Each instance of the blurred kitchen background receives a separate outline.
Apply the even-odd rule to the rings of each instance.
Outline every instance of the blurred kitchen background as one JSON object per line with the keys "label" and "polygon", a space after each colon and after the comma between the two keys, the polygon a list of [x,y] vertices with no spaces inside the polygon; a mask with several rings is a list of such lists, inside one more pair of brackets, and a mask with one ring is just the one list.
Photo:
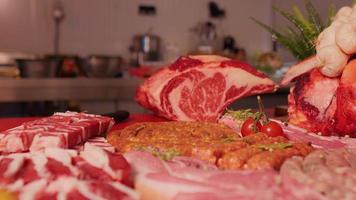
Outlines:
{"label": "blurred kitchen background", "polygon": [[[288,21],[271,10],[274,5],[285,10],[291,10],[293,4],[303,8],[303,0],[134,0],[0,0],[0,116],[21,116],[48,115],[55,111],[78,110],[96,113],[105,113],[117,110],[127,110],[131,112],[146,112],[133,101],[136,86],[146,77],[160,67],[175,60],[179,55],[194,54],[217,54],[246,61],[256,66],[263,65],[267,62],[273,69],[265,71],[277,82],[285,69],[296,61],[285,49],[275,42],[271,35],[251,20],[251,16],[277,29],[288,26]],[[334,4],[337,9],[344,5],[350,5],[352,0],[311,0],[323,19],[327,15],[329,4]],[[265,107],[287,104],[288,88],[281,88],[274,94],[264,95]],[[238,101],[233,107],[256,107],[255,96]]]}

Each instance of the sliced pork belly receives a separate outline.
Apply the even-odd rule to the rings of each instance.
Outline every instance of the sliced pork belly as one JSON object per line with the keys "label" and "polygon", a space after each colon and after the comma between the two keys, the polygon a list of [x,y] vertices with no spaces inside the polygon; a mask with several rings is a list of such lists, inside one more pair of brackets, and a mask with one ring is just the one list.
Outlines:
{"label": "sliced pork belly", "polygon": [[107,151],[99,147],[88,144],[81,151],[56,148],[47,148],[42,151],[34,152],[9,154],[0,156],[0,187],[13,192],[17,194],[20,199],[38,200],[53,199],[138,199],[138,195],[134,190],[129,187],[133,185],[131,177],[131,168],[123,156],[119,154]]}
{"label": "sliced pork belly", "polygon": [[89,177],[94,179],[107,180],[111,180],[120,181],[124,180],[126,184],[131,184],[130,175],[131,170],[130,166],[122,155],[109,152],[104,150],[99,147],[97,147],[90,145],[86,145],[84,150],[80,152],[80,156],[76,160],[76,165],[82,172],[82,176]]}
{"label": "sliced pork belly", "polygon": [[[41,193],[36,195],[38,196],[34,199],[69,199],[85,199],[89,200],[96,199],[115,200],[129,199],[133,198],[137,199],[137,194],[127,187],[114,182],[90,181],[81,180],[71,177],[61,177],[56,180],[49,183],[46,188],[43,188]],[[122,190],[124,190],[129,193],[133,197],[129,198]],[[28,194],[26,193],[22,193],[22,197]]]}
{"label": "sliced pork belly", "polygon": [[153,111],[157,114],[172,120],[189,121],[217,121],[220,116],[227,106],[239,98],[252,95],[274,91],[276,87],[272,80],[263,74],[257,71],[251,66],[245,63],[228,59],[220,56],[186,56],[180,58],[169,66],[159,71],[146,80],[138,89],[136,95],[136,101],[144,107]]}
{"label": "sliced pork belly", "polygon": [[73,149],[80,151],[84,150],[85,147],[89,145],[98,147],[105,150],[110,152],[112,153],[116,152],[116,149],[112,145],[108,143],[107,139],[103,137],[95,137],[87,140],[84,144],[80,144],[73,147]]}
{"label": "sliced pork belly", "polygon": [[45,118],[25,123],[20,126],[10,129],[0,133],[0,152],[9,153],[15,152],[38,151],[50,147],[71,148],[88,140],[89,138],[99,136],[105,134],[112,126],[115,121],[111,118],[83,113],[67,112],[65,113],[56,113],[52,116]]}

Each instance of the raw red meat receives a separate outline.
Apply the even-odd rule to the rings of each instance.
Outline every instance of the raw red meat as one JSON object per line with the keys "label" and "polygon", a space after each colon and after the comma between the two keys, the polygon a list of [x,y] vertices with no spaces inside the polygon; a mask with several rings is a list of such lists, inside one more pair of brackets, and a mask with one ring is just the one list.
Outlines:
{"label": "raw red meat", "polygon": [[336,92],[339,85],[339,78],[329,78],[322,75],[318,69],[313,69],[311,72],[304,74],[297,78],[295,86],[291,88],[290,94],[288,97],[289,106],[288,110],[290,123],[298,125],[308,130],[316,133],[321,131],[325,135],[330,135],[333,130],[333,122],[336,109]]}
{"label": "raw red meat", "polygon": [[[356,199],[356,191],[354,187],[356,183],[355,175],[356,169],[356,165],[354,165],[356,158],[355,153],[350,149],[341,148],[343,149],[329,150],[318,150],[313,152],[304,158],[296,157],[289,159],[281,166],[281,177],[289,176],[296,180],[301,184],[313,190],[315,190],[323,194],[326,199]],[[353,160],[349,159],[353,157]]]}
{"label": "raw red meat", "polygon": [[356,137],[356,60],[352,60],[345,68],[342,75],[340,85],[337,91],[337,107],[335,115],[335,132],[341,133],[348,134],[353,137]]}
{"label": "raw red meat", "polygon": [[49,147],[53,147],[70,148],[87,140],[92,137],[103,135],[113,126],[114,122],[112,118],[102,116],[83,113],[69,112],[64,113],[56,113],[52,116],[45,118],[25,123],[20,126],[4,131],[0,133],[0,152],[8,153],[13,152],[37,151]]}
{"label": "raw red meat", "polygon": [[[286,84],[293,80],[295,81],[295,85],[291,89],[290,95],[288,97],[289,108],[288,109],[290,123],[291,123],[304,128],[312,132],[319,133],[319,132],[323,135],[330,135],[356,137],[356,60],[351,60],[345,67],[341,77],[331,78],[325,76],[321,74],[318,68],[308,67],[307,68],[312,71],[305,71],[303,66],[309,61],[291,67],[285,78],[283,79],[282,84]],[[303,67],[301,69],[297,68],[301,66]]]}
{"label": "raw red meat", "polygon": [[326,149],[352,148],[356,148],[356,138],[341,137],[335,136],[324,136],[313,133],[305,129],[296,126],[291,124],[286,125],[280,121],[276,120],[273,120],[278,123],[282,126],[284,132],[290,140],[295,141],[301,141],[306,143],[310,143],[313,147],[317,148]]}
{"label": "raw red meat", "polygon": [[[250,171],[232,170],[222,170],[211,168],[199,168],[206,165],[199,162],[198,167],[194,164],[193,166],[181,164],[182,158],[175,159],[165,162],[145,152],[130,152],[124,155],[128,160],[135,170],[136,178],[136,188],[143,199],[210,199],[215,200],[226,199],[272,199],[292,199],[296,200],[301,199],[324,199],[317,191],[299,184],[296,180],[287,176],[279,177],[278,172],[271,170]],[[188,163],[189,158],[184,158],[184,163]],[[194,157],[191,163],[196,163]]]}
{"label": "raw red meat", "polygon": [[239,98],[261,93],[269,92],[273,92],[276,87],[272,80],[249,65],[245,63],[228,59],[220,56],[188,56],[181,57],[175,62],[169,66],[160,70],[145,81],[138,89],[136,95],[136,101],[144,107],[153,111],[157,114],[172,120],[189,121],[216,121],[227,106]]}
{"label": "raw red meat", "polygon": [[94,146],[99,147],[102,149],[103,149],[112,153],[116,152],[115,147],[114,147],[110,144],[107,141],[104,137],[95,137],[87,140],[84,144],[80,144],[73,147],[73,149],[75,149],[81,151],[86,147],[84,146],[90,145]]}
{"label": "raw red meat", "polygon": [[19,153],[0,156],[0,186],[19,195],[19,199],[101,199],[128,199],[132,198],[137,199],[137,193],[130,188],[132,184],[131,173],[131,168],[123,156],[119,154],[109,152],[101,148],[87,144],[82,151],[72,150],[68,150],[57,148],[47,148],[40,152]]}

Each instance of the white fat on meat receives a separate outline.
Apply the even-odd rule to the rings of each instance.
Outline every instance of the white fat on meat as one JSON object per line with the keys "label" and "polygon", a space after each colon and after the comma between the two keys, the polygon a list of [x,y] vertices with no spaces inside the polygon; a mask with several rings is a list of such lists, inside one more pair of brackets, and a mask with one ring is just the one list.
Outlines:
{"label": "white fat on meat", "polygon": [[101,169],[112,177],[119,180],[121,179],[122,175],[121,171],[114,171],[110,166],[110,161],[106,151],[98,147],[89,144],[85,146],[84,150],[80,152],[80,157],[84,159],[85,161],[91,165],[100,169]]}
{"label": "white fat on meat", "polygon": [[289,83],[297,77],[310,71],[315,68],[320,66],[320,64],[316,56],[314,56],[309,58],[308,58],[290,67],[289,68],[285,75],[284,75],[282,80],[281,83],[282,86],[288,85]]}
{"label": "white fat on meat", "polygon": [[0,152],[18,152],[25,151],[27,148],[24,143],[21,137],[18,136],[18,134],[9,134],[5,136],[5,137],[1,139],[0,144]]}
{"label": "white fat on meat", "polygon": [[77,168],[76,167],[72,165],[72,159],[78,155],[78,153],[76,150],[72,150],[57,148],[46,148],[43,153],[49,158],[51,158],[59,162],[69,169],[71,173],[75,176],[79,173]]}
{"label": "white fat on meat", "polygon": [[230,59],[225,57],[214,55],[189,55],[191,56],[187,56],[190,58],[199,60],[205,63],[212,62],[220,62],[230,60]]}
{"label": "white fat on meat", "polygon": [[101,200],[105,199],[93,193],[90,189],[87,182],[79,180],[75,178],[71,177],[65,177],[63,176],[50,183],[46,189],[46,192],[51,193],[57,193],[57,200],[67,200],[67,196],[70,192],[74,190],[78,190],[81,194],[89,199]]}
{"label": "white fat on meat", "polygon": [[116,151],[115,146],[114,148],[111,144],[110,145],[104,137],[97,137],[95,138],[90,139],[84,144],[83,148],[86,148],[86,146],[91,145],[98,147],[100,147],[100,148],[108,151],[112,153],[115,153]]}
{"label": "white fat on meat", "polygon": [[140,197],[138,192],[131,188],[127,187],[127,186],[122,184],[118,182],[112,182],[109,184],[119,191],[123,192],[124,193],[130,197],[134,200],[136,200],[141,199],[138,197]]}
{"label": "white fat on meat", "polygon": [[[12,159],[10,163],[7,167],[7,169],[3,175],[4,175],[4,177],[8,178],[13,176],[20,170],[24,163],[25,159],[25,155],[21,154],[12,154],[6,157]],[[1,157],[0,159],[1,161]]]}
{"label": "white fat on meat", "polygon": [[66,165],[70,165],[72,161],[72,158],[78,155],[78,152],[74,150],[63,149],[59,148],[48,148],[44,149],[44,154],[48,157],[52,158]]}
{"label": "white fat on meat", "polygon": [[39,177],[48,177],[49,173],[48,173],[46,165],[48,161],[47,157],[42,153],[38,152],[34,153],[33,154],[31,157],[31,160],[37,173]]}
{"label": "white fat on meat", "polygon": [[41,179],[32,182],[26,185],[20,190],[19,195],[19,199],[30,200],[34,200],[38,194],[44,190],[47,184],[47,180],[43,179]]}
{"label": "white fat on meat", "polygon": [[24,186],[24,180],[22,179],[18,179],[14,182],[9,184],[4,185],[0,184],[0,187],[5,188],[7,188],[5,189],[13,192],[15,192],[21,190]]}
{"label": "white fat on meat", "polygon": [[[68,140],[67,134],[69,133],[61,132],[51,132],[47,135],[48,134],[37,134],[34,138],[30,147],[30,151],[33,152],[39,151],[46,148],[47,147],[57,147],[68,148],[66,141],[66,140]],[[60,136],[64,136],[64,139],[65,141],[63,141],[63,137]]]}
{"label": "white fat on meat", "polygon": [[[229,87],[235,86],[246,87],[240,94],[233,99],[229,100],[231,101],[237,98],[239,98],[250,92],[251,88],[255,86],[264,84],[269,85],[274,84],[270,79],[258,77],[242,69],[234,67],[228,66],[223,68],[219,68],[216,72],[215,64],[208,68],[209,67],[203,68],[194,68],[191,70],[197,70],[205,75],[205,78],[199,81],[202,81],[208,78],[212,78],[215,73],[220,73],[224,76],[226,83],[225,90],[222,94],[226,95],[227,90],[231,88]],[[180,109],[179,104],[180,100],[182,99],[181,94],[183,88],[187,87],[191,92],[198,83],[194,83],[189,79],[184,79],[186,80],[177,87],[169,94],[168,99],[174,109],[174,114],[184,121],[191,120],[190,117],[186,116],[185,112]],[[217,110],[213,112],[207,113],[207,115],[216,115],[222,108],[218,108]],[[205,93],[206,98],[202,98],[206,101],[208,101],[211,99]],[[226,97],[224,96],[220,105],[225,106],[224,102]],[[160,99],[158,95],[153,99]],[[200,104],[205,105],[205,101]],[[160,91],[156,93],[160,95]]]}
{"label": "white fat on meat", "polygon": [[150,94],[150,98],[148,99],[151,105],[152,104],[158,106],[162,103],[161,102],[160,96],[161,92],[165,86],[170,80],[170,79],[176,75],[176,71],[172,71],[167,68],[165,69],[163,69],[160,73],[160,78],[158,79],[149,79],[149,80],[145,86],[144,89],[146,90],[147,94]]}
{"label": "white fat on meat", "polygon": [[182,192],[186,193],[207,192],[212,192],[216,194],[220,194],[231,193],[233,190],[226,190],[202,183],[185,179],[175,177],[168,174],[154,173],[148,173],[150,174],[137,175],[135,187],[140,193],[143,199],[147,198],[158,200],[165,200],[172,199],[178,194]]}
{"label": "white fat on meat", "polygon": [[[318,117],[320,118],[324,117],[324,115],[328,107],[330,106],[333,99],[336,93],[336,91],[339,85],[339,81],[336,79],[322,79],[324,80],[317,81],[312,85],[310,89],[307,90],[305,96],[304,101],[305,101],[316,107],[317,107],[320,112]],[[324,94],[322,95],[317,95],[319,94]]]}

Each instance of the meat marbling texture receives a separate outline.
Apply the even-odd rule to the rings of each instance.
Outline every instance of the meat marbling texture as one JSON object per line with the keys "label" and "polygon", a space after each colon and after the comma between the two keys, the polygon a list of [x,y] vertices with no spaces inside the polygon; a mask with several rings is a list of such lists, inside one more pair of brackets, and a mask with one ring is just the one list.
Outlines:
{"label": "meat marbling texture", "polygon": [[187,121],[216,121],[227,106],[239,98],[261,93],[273,92],[277,86],[267,76],[259,72],[249,65],[245,63],[218,56],[187,56],[181,57],[171,65],[158,71],[144,82],[138,89],[136,95],[136,101],[144,107],[153,111],[157,114],[172,120]]}
{"label": "meat marbling texture", "polygon": [[306,73],[301,75],[295,79],[296,84],[292,88],[288,98],[289,106],[289,111],[288,109],[290,123],[297,125],[313,132],[319,132],[325,135],[332,135],[356,137],[356,60],[352,60],[345,68],[341,77],[331,78],[325,76],[321,74],[318,68],[313,69]]}

